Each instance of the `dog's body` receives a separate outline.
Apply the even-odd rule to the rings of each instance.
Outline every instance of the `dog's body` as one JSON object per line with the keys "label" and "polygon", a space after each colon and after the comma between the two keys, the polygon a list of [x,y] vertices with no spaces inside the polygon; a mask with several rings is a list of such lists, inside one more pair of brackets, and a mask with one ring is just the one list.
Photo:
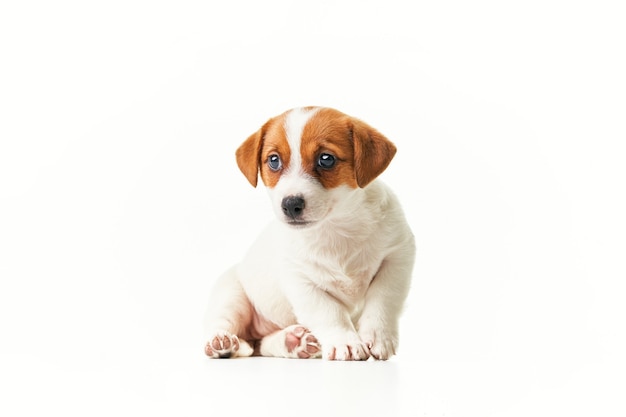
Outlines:
{"label": "dog's body", "polygon": [[257,132],[248,138],[237,151],[237,163],[252,185],[256,186],[259,173],[269,192],[277,218],[260,236],[242,262],[220,277],[212,294],[206,320],[207,344],[205,350],[209,357],[251,356],[255,351],[259,355],[298,358],[319,357],[341,360],[387,359],[394,354],[398,343],[398,319],[409,288],[415,252],[414,240],[397,199],[385,185],[375,179],[387,166],[395,154],[395,146],[379,133],[364,123],[332,109],[311,107],[291,110],[270,120]]}

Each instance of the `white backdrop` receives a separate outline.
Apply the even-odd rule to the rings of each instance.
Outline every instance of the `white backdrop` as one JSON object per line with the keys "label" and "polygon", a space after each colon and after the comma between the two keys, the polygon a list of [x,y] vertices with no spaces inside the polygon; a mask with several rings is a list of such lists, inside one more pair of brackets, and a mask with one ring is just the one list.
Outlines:
{"label": "white backdrop", "polygon": [[[419,245],[414,280],[403,321],[401,349],[393,367],[410,362],[438,377],[414,386],[423,403],[398,409],[404,415],[623,415],[626,389],[624,279],[626,101],[625,16],[617,1],[433,2],[366,1],[100,2],[14,2],[0,4],[0,359],[1,415],[12,415],[56,408],[81,415],[85,408],[63,402],[66,394],[98,410],[110,400],[126,410],[164,412],[185,403],[190,415],[205,413],[213,406],[183,388],[203,375],[201,323],[209,288],[218,274],[237,261],[272,214],[264,190],[251,188],[233,161],[236,147],[270,117],[294,106],[327,105],[367,121],[396,143],[399,153],[382,177],[400,196]],[[135,395],[141,384],[160,388]]]}

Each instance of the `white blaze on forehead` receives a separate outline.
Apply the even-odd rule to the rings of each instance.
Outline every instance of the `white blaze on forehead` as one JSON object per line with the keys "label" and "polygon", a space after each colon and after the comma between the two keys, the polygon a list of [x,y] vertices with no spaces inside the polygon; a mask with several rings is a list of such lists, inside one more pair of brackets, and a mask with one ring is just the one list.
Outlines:
{"label": "white blaze on forehead", "polygon": [[297,108],[290,111],[285,118],[284,127],[287,139],[291,152],[291,158],[289,164],[289,171],[293,172],[297,172],[301,170],[302,166],[300,147],[302,132],[308,120],[320,109],[316,108],[311,109]]}

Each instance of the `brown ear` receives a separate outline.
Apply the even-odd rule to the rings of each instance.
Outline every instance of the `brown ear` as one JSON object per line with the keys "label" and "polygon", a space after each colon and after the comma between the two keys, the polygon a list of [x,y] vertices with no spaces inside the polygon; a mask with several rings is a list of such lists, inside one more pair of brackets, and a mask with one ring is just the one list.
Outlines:
{"label": "brown ear", "polygon": [[264,134],[264,128],[261,128],[242,143],[236,152],[236,158],[238,166],[241,171],[251,184],[252,186],[256,187],[258,178],[259,164],[261,148]]}
{"label": "brown ear", "polygon": [[352,120],[352,134],[354,150],[354,161],[355,173],[358,186],[363,188],[373,180],[385,170],[393,158],[396,152],[396,146],[379,132],[363,122],[359,120]]}

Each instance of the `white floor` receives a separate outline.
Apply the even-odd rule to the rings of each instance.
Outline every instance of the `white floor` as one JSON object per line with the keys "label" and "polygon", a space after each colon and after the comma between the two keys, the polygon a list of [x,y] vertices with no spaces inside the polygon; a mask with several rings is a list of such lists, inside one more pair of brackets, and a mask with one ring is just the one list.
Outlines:
{"label": "white floor", "polygon": [[[282,1],[145,1],[61,2],[0,2],[0,416],[131,416],[265,415],[314,416],[626,416],[626,290],[626,224],[625,163],[626,27],[619,1],[570,2],[554,0],[518,2]],[[383,177],[401,199],[419,246],[413,284],[402,323],[400,353],[389,362],[341,363],[256,358],[212,361],[204,357],[200,325],[213,279],[239,259],[272,214],[263,188],[252,189],[233,161],[235,148],[271,116],[300,105],[328,105],[367,121],[395,142],[399,152]]]}
{"label": "white floor", "polygon": [[252,358],[228,360],[207,360],[197,350],[152,348],[144,352],[131,352],[127,355],[104,357],[94,348],[94,356],[80,359],[60,358],[52,352],[46,356],[46,344],[42,342],[40,356],[22,356],[2,357],[2,415],[27,416],[61,412],[68,416],[153,415],[210,415],[220,413],[238,415],[266,413],[281,416],[299,415],[304,416],[334,415],[343,416],[584,416],[592,415],[622,416],[625,410],[623,402],[616,400],[623,395],[624,382],[613,373],[623,373],[623,368],[608,369],[604,364],[527,363],[522,356],[509,361],[441,362],[402,356],[386,362],[330,362],[319,360],[290,360],[267,358]]}

